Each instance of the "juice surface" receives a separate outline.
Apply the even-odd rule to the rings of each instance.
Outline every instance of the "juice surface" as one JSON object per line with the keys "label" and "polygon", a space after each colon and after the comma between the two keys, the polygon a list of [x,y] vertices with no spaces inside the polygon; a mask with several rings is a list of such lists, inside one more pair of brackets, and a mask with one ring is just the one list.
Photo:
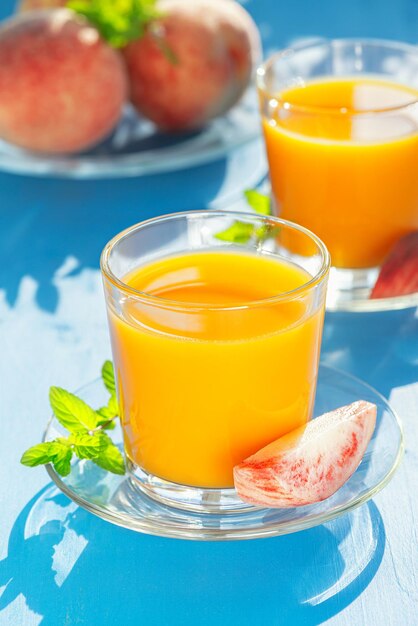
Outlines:
{"label": "juice surface", "polygon": [[[349,268],[373,267],[381,263],[395,242],[405,234],[418,228],[418,104],[397,111],[392,108],[412,104],[418,97],[418,92],[396,83],[364,78],[350,79],[325,79],[289,89],[278,94],[278,99],[297,106],[286,110],[280,107],[270,119],[262,118],[273,190],[281,216],[305,226],[319,236],[327,246],[334,266]],[[385,113],[354,114],[360,111],[380,110],[387,109]]]}
{"label": "juice surface", "polygon": [[312,410],[323,318],[323,306],[313,305],[311,295],[305,293],[294,302],[239,306],[250,301],[268,298],[303,285],[310,277],[306,272],[290,264],[259,255],[231,252],[204,251],[167,258],[135,270],[123,280],[138,290],[180,302],[177,308],[161,302],[161,306],[126,302],[119,313],[109,312],[112,343],[122,414],[126,451],[130,459],[149,473],[180,484],[205,487],[233,487],[232,467],[237,463],[274,439],[308,420]]}

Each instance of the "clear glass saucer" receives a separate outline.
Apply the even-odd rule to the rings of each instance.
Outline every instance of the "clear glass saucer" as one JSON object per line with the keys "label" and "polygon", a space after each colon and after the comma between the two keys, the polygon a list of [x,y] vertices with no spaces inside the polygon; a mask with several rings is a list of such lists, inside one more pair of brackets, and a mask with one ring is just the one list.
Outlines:
{"label": "clear glass saucer", "polygon": [[0,170],[29,175],[70,177],[75,178],[92,178],[137,176],[178,170],[189,166],[200,165],[223,157],[231,150],[240,147],[261,136],[257,98],[254,86],[251,86],[239,103],[225,115],[214,119],[202,131],[176,134],[160,134],[152,123],[140,118],[130,105],[126,106],[117,128],[109,138],[91,150],[83,153],[72,155],[45,155],[34,153],[18,148],[0,140]]}
{"label": "clear glass saucer", "polygon": [[378,276],[380,268],[375,268],[364,270],[347,270],[335,268],[331,268],[328,287],[326,306],[327,310],[333,311],[352,312],[373,312],[397,310],[418,306],[418,292],[394,297],[378,298],[371,299],[369,296]]}
{"label": "clear glass saucer", "polygon": [[[330,498],[317,504],[289,509],[273,509],[251,508],[244,512],[223,514],[195,513],[173,508],[153,500],[137,489],[129,475],[119,476],[105,472],[90,462],[74,460],[70,476],[61,478],[50,465],[46,466],[48,473],[59,489],[80,506],[111,523],[140,532],[161,536],[195,540],[226,540],[251,539],[292,533],[318,525],[333,519],[359,506],[371,498],[389,482],[400,462],[403,450],[402,428],[399,419],[385,399],[373,388],[356,378],[341,371],[320,365],[315,411],[315,416],[360,399],[375,403],[378,409],[376,429],[362,462],[354,474],[344,486]],[[102,380],[98,379],[79,390],[78,394],[93,406],[101,406],[106,399],[107,393],[103,388]],[[60,435],[62,430],[58,422],[52,417],[43,438],[49,440]],[[111,432],[113,440],[121,445],[121,434],[119,429]]]}

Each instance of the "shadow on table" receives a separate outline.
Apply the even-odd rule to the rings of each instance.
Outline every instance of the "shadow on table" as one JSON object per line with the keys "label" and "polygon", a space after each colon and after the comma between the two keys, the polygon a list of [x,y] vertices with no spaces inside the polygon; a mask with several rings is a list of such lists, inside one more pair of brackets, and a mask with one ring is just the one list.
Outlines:
{"label": "shadow on table", "polygon": [[10,176],[0,175],[0,184],[2,191],[0,206],[0,251],[4,261],[0,266],[0,288],[5,290],[7,303],[13,307],[18,295],[21,279],[25,276],[31,276],[38,284],[36,297],[37,305],[45,311],[55,311],[58,300],[58,292],[53,281],[55,273],[68,258],[74,258],[78,264],[74,274],[86,268],[98,269],[101,250],[109,239],[128,226],[159,214],[204,207],[217,196],[226,176],[227,161],[224,159],[193,170],[192,185],[190,170],[158,175],[158,183],[155,176],[107,180],[67,180]]}
{"label": "shadow on table", "polygon": [[418,318],[415,307],[404,310],[375,313],[328,313],[326,317],[321,356],[324,363],[352,373],[375,387],[388,399],[392,390],[410,384],[416,383],[418,379]]}
{"label": "shadow on table", "polygon": [[385,531],[379,511],[372,502],[332,522],[297,534],[262,540],[224,543],[189,542],[142,535],[107,524],[76,506],[50,484],[28,504],[17,519],[10,536],[8,557],[0,563],[0,587],[6,585],[0,600],[0,614],[19,594],[23,595],[29,609],[42,616],[41,626],[68,624],[99,626],[111,624],[158,626],[165,624],[186,626],[238,623],[242,624],[267,623],[311,626],[319,624],[344,609],[366,588],[379,568],[385,546]]}

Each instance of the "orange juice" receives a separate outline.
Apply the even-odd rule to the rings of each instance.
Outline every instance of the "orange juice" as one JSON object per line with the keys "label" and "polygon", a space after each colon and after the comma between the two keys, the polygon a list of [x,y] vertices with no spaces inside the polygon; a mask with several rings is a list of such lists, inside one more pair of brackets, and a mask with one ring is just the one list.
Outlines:
{"label": "orange juice", "polygon": [[418,228],[418,105],[413,104],[418,98],[417,92],[396,83],[364,78],[349,79],[326,79],[313,81],[284,91],[271,100],[271,116],[262,118],[273,191],[281,217],[303,225],[319,236],[329,248],[333,265],[342,268],[366,268],[380,264],[395,242],[405,234]]}
{"label": "orange juice", "polygon": [[[126,450],[129,459],[150,474],[179,484],[203,487],[233,487],[232,467],[274,439],[308,420],[312,413],[323,318],[323,305],[308,300],[304,286],[311,276],[293,264],[263,254],[208,250],[167,257],[140,267],[124,277],[124,283],[154,297],[151,303],[126,298],[118,312],[109,311],[109,319]],[[298,291],[284,299],[265,300],[301,287]]]}

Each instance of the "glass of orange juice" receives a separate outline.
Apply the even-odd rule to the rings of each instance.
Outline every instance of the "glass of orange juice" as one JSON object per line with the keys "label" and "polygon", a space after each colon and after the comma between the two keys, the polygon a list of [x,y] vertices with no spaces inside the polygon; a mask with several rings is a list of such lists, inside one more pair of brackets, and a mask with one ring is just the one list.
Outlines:
{"label": "glass of orange juice", "polygon": [[324,241],[330,252],[332,265],[329,296],[331,305],[365,297],[376,278],[378,268],[397,240],[418,227],[418,48],[400,43],[369,40],[321,40],[277,53],[258,69],[257,77],[262,119],[273,195],[278,213],[283,217],[305,226],[314,232]]}
{"label": "glass of orange juice", "polygon": [[[245,509],[249,506],[238,500],[233,487],[233,466],[266,444],[310,419],[314,402],[329,264],[329,255],[323,243],[306,229],[277,218],[220,211],[197,211],[163,216],[140,223],[116,236],[104,249],[101,262],[126,455],[133,482],[149,496],[165,503],[189,510],[217,512]],[[227,238],[232,229],[238,230],[240,243],[231,243]]]}

